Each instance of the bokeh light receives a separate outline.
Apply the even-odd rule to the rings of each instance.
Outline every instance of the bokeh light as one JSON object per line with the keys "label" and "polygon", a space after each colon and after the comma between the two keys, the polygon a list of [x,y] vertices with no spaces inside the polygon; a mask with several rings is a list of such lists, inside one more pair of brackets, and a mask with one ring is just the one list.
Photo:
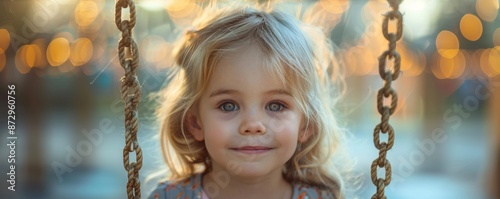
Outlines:
{"label": "bokeh light", "polygon": [[350,4],[349,0],[320,0],[320,5],[326,10],[332,13],[334,13],[338,14],[343,13],[349,8]]}
{"label": "bokeh light", "polygon": [[[21,74],[25,74],[29,72],[31,68],[30,66],[29,66],[31,61],[27,59],[27,56],[31,55],[29,54],[34,54],[33,51],[34,51],[32,46],[30,45],[24,45],[20,47],[16,53],[15,58],[15,64],[17,69]],[[32,66],[34,64],[32,63],[31,63]]]}
{"label": "bokeh light", "polygon": [[97,4],[93,1],[80,1],[76,7],[74,13],[76,23],[80,26],[87,26],[93,23],[96,18],[98,14],[98,8]]}
{"label": "bokeh light", "polygon": [[491,22],[496,18],[498,13],[499,7],[499,1],[497,0],[477,0],[476,3],[476,10],[480,18],[486,21]]}
{"label": "bokeh light", "polygon": [[494,71],[494,74],[500,74],[500,46],[496,46],[490,50],[488,59],[490,64],[490,66],[492,70],[493,73]]}
{"label": "bokeh light", "polygon": [[26,45],[25,54],[25,62],[30,68],[34,67],[36,58],[36,52],[35,47],[38,48],[37,46],[31,45]]}
{"label": "bokeh light", "polygon": [[0,48],[0,72],[4,69],[6,62],[6,56],[4,50]]}
{"label": "bokeh light", "polygon": [[400,42],[397,47],[396,49],[400,55],[401,57],[401,66],[400,70],[402,71],[405,76],[418,76],[424,70],[426,61],[425,54],[419,51],[412,51],[412,50],[408,48],[406,44],[402,42]]}
{"label": "bokeh light", "polygon": [[377,25],[380,26],[382,22],[383,18],[382,19],[381,14],[387,11],[387,2],[386,2],[382,0],[371,0],[366,3],[363,8],[361,12],[363,23],[364,21],[366,25],[372,22],[376,22]]}
{"label": "bokeh light", "polygon": [[467,61],[465,56],[466,52],[460,49],[453,58],[449,58],[445,57],[438,53],[434,53],[432,57],[431,70],[435,77],[439,79],[457,79],[463,76],[466,68]]}
{"label": "bokeh light", "polygon": [[65,38],[60,37],[53,39],[48,46],[46,56],[48,61],[51,66],[58,66],[66,62],[70,55],[70,46],[69,41]]}
{"label": "bokeh light", "polygon": [[480,58],[479,63],[482,70],[484,74],[488,76],[488,77],[492,77],[496,75],[497,74],[493,69],[492,71],[492,66],[491,66],[489,58],[490,58],[490,53],[491,49],[487,48],[489,49],[486,49],[482,50],[481,55],[480,53]]}
{"label": "bokeh light", "polygon": [[344,59],[346,68],[348,75],[368,75],[372,70],[376,64],[377,63],[377,59],[376,57],[368,47],[364,46],[354,46],[350,48],[344,53]]}
{"label": "bokeh light", "polygon": [[4,53],[8,48],[10,43],[10,35],[8,31],[9,30],[4,29],[0,29],[0,49],[2,49]]}
{"label": "bokeh light", "polygon": [[458,54],[459,48],[459,41],[456,35],[452,32],[445,30],[439,33],[436,39],[436,46],[438,53],[442,56],[446,58],[450,58],[450,59],[454,57]]}
{"label": "bokeh light", "polygon": [[435,52],[432,56],[431,70],[434,75],[437,79],[444,79],[446,78],[443,74],[440,63],[441,55],[437,52]]}
{"label": "bokeh light", "polygon": [[466,62],[465,57],[462,52],[463,51],[459,51],[455,57],[453,58],[440,57],[439,66],[441,70],[442,74],[444,78],[453,79],[459,78],[463,73],[465,69]]}
{"label": "bokeh light", "polygon": [[41,38],[37,39],[32,42],[32,46],[34,46],[35,52],[35,62],[33,67],[44,67],[47,65],[46,54],[45,55],[46,49],[46,43],[45,39]]}
{"label": "bokeh light", "polygon": [[498,46],[500,46],[500,28],[498,28],[494,31],[493,36],[493,45]]}
{"label": "bokeh light", "polygon": [[146,37],[142,42],[141,48],[141,52],[140,54],[144,55],[145,60],[149,62],[155,63],[159,61],[165,57],[168,51],[166,48],[166,43],[164,39],[159,36],[153,35],[152,36]]}
{"label": "bokeh light", "polygon": [[172,20],[175,24],[181,27],[190,26],[192,21],[202,10],[200,6],[196,4],[193,0],[177,0],[167,5],[166,9]]}
{"label": "bokeh light", "polygon": [[308,8],[304,13],[302,17],[302,19],[304,22],[320,28],[324,31],[322,32],[328,33],[340,22],[342,15],[342,13],[333,13],[325,9],[320,3],[321,2],[316,2]]}
{"label": "bokeh light", "polygon": [[397,52],[400,54],[401,58],[401,63],[400,70],[402,71],[406,71],[410,69],[413,65],[415,61],[415,57],[414,59],[415,54],[409,49],[407,47],[404,43],[400,43],[396,48]]}
{"label": "bokeh light", "polygon": [[476,41],[481,37],[483,30],[482,24],[480,19],[476,16],[471,14],[465,14],[460,21],[460,30],[463,36],[467,39],[471,41]]}
{"label": "bokeh light", "polygon": [[166,7],[167,11],[172,11],[177,12],[185,9],[190,3],[195,3],[191,0],[172,0]]}
{"label": "bokeh light", "polygon": [[75,66],[80,66],[87,63],[92,57],[93,53],[93,46],[91,41],[87,38],[80,38],[76,40],[71,44],[71,51],[70,56],[69,58],[71,63]]}
{"label": "bokeh light", "polygon": [[359,42],[360,45],[365,45],[369,47],[374,54],[379,55],[383,53],[383,52],[387,50],[387,41],[382,34],[381,35],[382,29],[380,25],[373,22],[369,25],[368,26],[363,34],[360,39]]}
{"label": "bokeh light", "polygon": [[419,51],[417,53],[417,61],[411,68],[408,72],[410,76],[417,76],[421,74],[423,72],[427,65],[427,60],[426,56],[423,52]]}

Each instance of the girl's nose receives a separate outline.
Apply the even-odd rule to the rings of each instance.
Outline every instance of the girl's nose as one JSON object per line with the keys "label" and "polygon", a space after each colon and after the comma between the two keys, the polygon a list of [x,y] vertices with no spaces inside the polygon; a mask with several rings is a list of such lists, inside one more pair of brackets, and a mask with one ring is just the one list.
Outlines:
{"label": "girl's nose", "polygon": [[263,122],[263,118],[259,118],[259,116],[254,114],[253,116],[247,116],[249,117],[243,119],[242,123],[241,123],[239,131],[241,132],[239,133],[243,135],[254,134],[265,134],[266,132],[266,128]]}

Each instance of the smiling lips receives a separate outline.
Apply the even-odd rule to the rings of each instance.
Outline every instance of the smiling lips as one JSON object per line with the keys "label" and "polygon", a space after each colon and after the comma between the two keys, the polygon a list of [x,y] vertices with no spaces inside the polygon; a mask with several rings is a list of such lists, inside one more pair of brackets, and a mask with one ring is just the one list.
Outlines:
{"label": "smiling lips", "polygon": [[267,152],[273,149],[274,148],[269,147],[259,146],[242,146],[244,147],[231,148],[231,150],[234,150],[238,152],[249,154],[258,154]]}

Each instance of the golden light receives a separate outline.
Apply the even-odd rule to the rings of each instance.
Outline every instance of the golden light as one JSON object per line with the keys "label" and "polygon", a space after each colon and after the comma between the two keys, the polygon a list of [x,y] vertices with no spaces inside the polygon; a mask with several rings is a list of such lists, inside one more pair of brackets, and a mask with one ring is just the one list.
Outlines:
{"label": "golden light", "polygon": [[180,11],[184,10],[190,3],[194,3],[193,0],[174,0],[166,6],[167,11],[179,12]]}
{"label": "golden light", "polygon": [[[191,25],[192,19],[196,18],[202,10],[202,8],[198,5],[190,0],[191,1],[185,1],[188,2],[186,6],[180,7],[176,7],[175,9],[169,9],[169,7],[167,7],[167,11],[171,18],[174,23],[179,26],[187,26]],[[180,10],[176,10],[179,9],[180,8]]]}
{"label": "golden light", "polygon": [[444,79],[446,78],[443,73],[441,69],[440,64],[441,55],[439,53],[435,52],[432,57],[431,68],[431,70],[434,75],[437,79]]}
{"label": "golden light", "polygon": [[4,53],[8,48],[10,43],[10,36],[9,32],[5,29],[0,29],[0,49],[2,49]]}
{"label": "golden light", "polygon": [[489,59],[491,49],[485,49],[481,52],[479,63],[480,61],[480,66],[484,74],[490,77],[496,76],[495,75],[496,73],[492,68],[490,64]]}
{"label": "golden light", "polygon": [[37,46],[31,45],[26,45],[25,56],[25,62],[30,68],[34,67],[36,58],[36,52],[35,47],[38,48]]}
{"label": "golden light", "polygon": [[444,57],[450,59],[454,57],[458,54],[459,50],[459,42],[457,36],[453,33],[449,31],[445,30],[439,33],[436,39],[436,47],[439,54]]}
{"label": "golden light", "polygon": [[387,3],[386,1],[378,0],[370,0],[372,1],[367,1],[367,2],[364,6],[361,12],[363,22],[367,23],[376,22],[377,25],[380,26],[382,22],[383,18],[382,19],[381,14],[385,12],[387,9]]}
{"label": "golden light", "polygon": [[74,13],[76,23],[80,26],[87,26],[93,23],[97,16],[99,11],[98,8],[97,4],[93,1],[80,1],[76,7]]}
{"label": "golden light", "polygon": [[480,18],[486,21],[491,22],[496,18],[498,13],[499,7],[499,1],[497,0],[477,0],[476,3],[476,10]]}
{"label": "golden light", "polygon": [[440,57],[439,66],[441,70],[441,74],[443,74],[444,78],[451,78],[454,68],[454,60],[452,57],[451,59],[443,57]]}
{"label": "golden light", "polygon": [[166,42],[163,38],[159,36],[154,35],[146,38],[142,41],[141,50],[141,54],[144,55],[145,60],[149,62],[156,63],[160,61],[166,57],[168,53],[168,46]]}
{"label": "golden light", "polygon": [[493,44],[496,46],[500,46],[500,28],[498,28],[494,31],[493,36]]}
{"label": "golden light", "polygon": [[47,64],[45,52],[46,52],[46,44],[45,40],[46,39],[41,38],[37,39],[32,42],[32,46],[34,47],[35,53],[35,60],[33,68],[34,67],[45,67]]}
{"label": "golden light", "polygon": [[93,53],[93,46],[91,41],[87,38],[80,38],[76,40],[71,44],[71,51],[70,56],[69,58],[71,63],[75,66],[80,66],[87,63],[92,57]]}
{"label": "golden light", "polygon": [[3,49],[0,48],[0,72],[2,71],[5,66],[6,62],[6,56]]}
{"label": "golden light", "polygon": [[50,65],[53,66],[58,66],[66,62],[70,55],[70,45],[67,39],[59,37],[51,41],[47,48],[47,54],[46,52],[47,59]]}
{"label": "golden light", "polygon": [[21,74],[25,74],[29,72],[31,68],[29,65],[27,58],[27,54],[30,54],[26,51],[31,51],[34,49],[29,45],[24,45],[20,47],[16,53],[15,58],[15,64],[17,69]]}
{"label": "golden light", "polygon": [[167,52],[163,59],[158,62],[157,61],[156,67],[159,68],[165,68],[170,67],[172,66],[174,61],[173,56],[171,56],[171,52],[170,52],[173,47],[172,43],[166,42],[162,48],[167,50]]}
{"label": "golden light", "polygon": [[[103,14],[98,14],[92,23],[87,26],[79,26],[78,29],[80,31],[83,33],[88,33],[86,34],[85,35],[90,38],[88,39],[95,40],[92,38],[94,38],[100,35],[101,34],[93,34],[100,30],[101,30],[102,26],[104,23],[105,19],[105,15]],[[116,29],[116,26],[115,27]]]}
{"label": "golden light", "polygon": [[328,11],[324,8],[321,6],[320,2],[316,2],[307,9],[303,14],[302,19],[305,23],[313,25],[313,26],[322,28],[323,32],[327,32],[328,33],[340,22],[342,15],[342,13],[338,14]]}
{"label": "golden light", "polygon": [[322,7],[329,12],[338,14],[343,13],[349,8],[350,4],[349,0],[320,0],[319,2]]}
{"label": "golden light", "polygon": [[492,70],[495,74],[500,74],[500,46],[496,46],[490,50],[489,56],[488,58],[490,66]]}
{"label": "golden light", "polygon": [[462,18],[460,22],[460,30],[463,36],[467,39],[471,41],[476,41],[481,37],[483,30],[482,24],[480,19],[476,16],[471,14],[465,14]]}
{"label": "golden light", "polygon": [[350,48],[344,53],[344,61],[346,66],[348,67],[347,70],[348,75],[367,75],[371,72],[374,65],[375,65],[376,59],[376,58],[367,47],[363,46],[354,46]]}
{"label": "golden light", "polygon": [[413,66],[411,71],[410,69],[411,73],[412,71],[413,76],[417,76],[421,74],[423,72],[427,65],[427,60],[426,56],[423,52],[419,51],[418,52],[418,64]]}
{"label": "golden light", "polygon": [[410,69],[413,65],[415,61],[414,54],[408,49],[404,43],[401,43],[397,45],[396,49],[399,54],[400,54],[401,58],[401,63],[400,70],[402,71],[406,71]]}
{"label": "golden light", "polygon": [[382,29],[380,26],[373,22],[368,25],[365,31],[361,37],[358,43],[361,45],[365,45],[369,47],[374,54],[378,55],[382,54],[386,49],[387,51],[387,41],[381,33]]}
{"label": "golden light", "polygon": [[19,71],[24,74],[26,74],[22,72],[27,71],[25,72],[30,71],[26,69],[28,68],[36,67],[35,66],[37,60],[37,56],[40,52],[39,46],[30,44],[31,45],[23,45],[16,53],[15,61]]}
{"label": "golden light", "polygon": [[422,52],[418,51],[413,51],[407,47],[405,43],[401,41],[402,42],[398,42],[396,50],[398,51],[401,57],[401,66],[400,70],[402,71],[405,76],[416,76],[420,75],[425,67],[426,60],[425,56]]}
{"label": "golden light", "polygon": [[456,57],[455,55],[453,62],[454,62],[454,64],[453,73],[452,73],[450,78],[455,79],[456,79],[462,76],[464,73],[466,67],[467,61],[465,56],[462,50],[460,50]]}

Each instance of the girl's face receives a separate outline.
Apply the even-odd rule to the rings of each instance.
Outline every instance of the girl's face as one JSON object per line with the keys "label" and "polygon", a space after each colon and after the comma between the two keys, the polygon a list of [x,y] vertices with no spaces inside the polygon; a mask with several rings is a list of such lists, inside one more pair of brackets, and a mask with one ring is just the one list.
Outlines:
{"label": "girl's face", "polygon": [[274,78],[267,71],[262,61],[264,59],[259,48],[252,44],[223,57],[216,66],[205,91],[200,100],[198,112],[188,116],[189,130],[198,141],[204,140],[212,162],[214,170],[221,169],[242,177],[252,177],[265,176],[273,172],[281,172],[283,166],[292,156],[296,148],[298,141],[305,141],[309,133],[301,132],[302,114],[294,99],[290,94],[288,88],[281,81]]}

